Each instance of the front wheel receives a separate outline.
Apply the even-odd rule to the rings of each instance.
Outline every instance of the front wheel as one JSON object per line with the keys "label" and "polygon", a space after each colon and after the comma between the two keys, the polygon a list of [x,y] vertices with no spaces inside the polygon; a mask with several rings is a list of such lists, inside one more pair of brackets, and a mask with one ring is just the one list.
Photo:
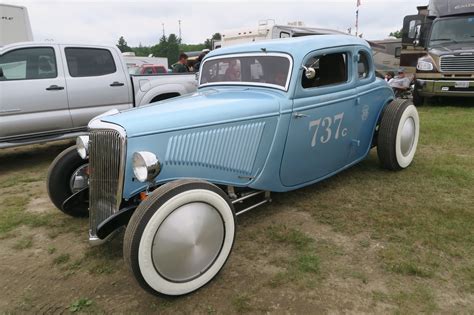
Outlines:
{"label": "front wheel", "polygon": [[377,151],[380,162],[384,168],[392,170],[400,170],[409,166],[413,160],[416,150],[418,142],[420,129],[418,112],[416,108],[409,100],[397,99],[386,106],[383,113],[378,132],[377,141]]}
{"label": "front wheel", "polygon": [[415,87],[412,93],[413,98],[413,102],[415,106],[420,106],[424,105],[425,99],[424,97],[420,95],[418,91],[416,89],[416,87]]}
{"label": "front wheel", "polygon": [[47,190],[51,201],[58,209],[69,215],[76,217],[84,217],[88,216],[88,211],[87,207],[77,207],[72,210],[65,211],[62,204],[75,193],[80,191],[88,186],[88,161],[81,158],[77,152],[75,145],[66,149],[57,156],[52,163],[48,171],[47,180]]}
{"label": "front wheel", "polygon": [[155,190],[135,211],[127,227],[124,239],[124,259],[141,287],[150,292],[167,295],[181,295],[189,293],[198,289],[212,280],[225,264],[233,246],[235,234],[235,216],[233,206],[225,193],[213,184],[197,180],[179,180],[164,185]]}

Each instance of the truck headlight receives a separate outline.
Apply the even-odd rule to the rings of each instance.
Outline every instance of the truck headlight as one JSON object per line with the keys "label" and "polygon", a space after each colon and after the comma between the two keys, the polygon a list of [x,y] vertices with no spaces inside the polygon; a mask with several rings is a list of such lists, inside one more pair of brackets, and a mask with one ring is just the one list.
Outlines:
{"label": "truck headlight", "polygon": [[154,153],[143,151],[133,153],[133,160],[132,165],[134,174],[138,181],[143,182],[150,181],[154,179],[161,171],[161,167],[160,163]]}
{"label": "truck headlight", "polygon": [[424,71],[432,71],[434,68],[433,64],[431,62],[419,60],[417,64],[417,70]]}
{"label": "truck headlight", "polygon": [[82,159],[87,159],[88,157],[89,151],[88,153],[89,136],[78,136],[76,140],[76,148],[79,155]]}

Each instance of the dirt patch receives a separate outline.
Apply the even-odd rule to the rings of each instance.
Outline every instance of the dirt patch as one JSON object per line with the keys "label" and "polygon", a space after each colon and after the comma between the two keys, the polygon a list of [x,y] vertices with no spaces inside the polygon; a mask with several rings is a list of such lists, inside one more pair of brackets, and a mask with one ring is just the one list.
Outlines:
{"label": "dirt patch", "polygon": [[47,196],[43,197],[38,197],[31,199],[26,208],[27,212],[43,214],[45,213],[49,213],[52,211],[51,206],[52,206],[51,202]]}

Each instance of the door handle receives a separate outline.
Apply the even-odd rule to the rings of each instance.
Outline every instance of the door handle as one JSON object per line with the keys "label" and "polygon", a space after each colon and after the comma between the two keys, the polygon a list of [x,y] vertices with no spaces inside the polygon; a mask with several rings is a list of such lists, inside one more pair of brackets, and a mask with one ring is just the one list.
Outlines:
{"label": "door handle", "polygon": [[124,86],[126,84],[116,81],[111,84],[109,85],[112,87],[120,86]]}
{"label": "door handle", "polygon": [[297,119],[301,118],[308,117],[308,115],[299,113],[297,112],[296,111],[293,115],[293,117]]}
{"label": "door handle", "polygon": [[56,85],[52,85],[47,88],[45,89],[49,91],[54,90],[64,90],[64,87]]}

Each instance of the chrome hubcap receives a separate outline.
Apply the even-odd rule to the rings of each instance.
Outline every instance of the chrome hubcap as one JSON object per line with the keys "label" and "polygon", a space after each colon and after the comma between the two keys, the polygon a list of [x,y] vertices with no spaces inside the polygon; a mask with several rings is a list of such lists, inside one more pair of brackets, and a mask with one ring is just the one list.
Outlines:
{"label": "chrome hubcap", "polygon": [[400,148],[401,146],[401,153],[405,156],[409,155],[413,147],[414,142],[415,138],[415,131],[416,131],[414,119],[410,117],[405,120],[402,130]]}
{"label": "chrome hubcap", "polygon": [[73,194],[79,191],[88,186],[89,177],[88,172],[88,164],[84,164],[77,169],[76,170],[72,175],[70,179],[70,187],[71,191]]}
{"label": "chrome hubcap", "polygon": [[225,231],[223,221],[218,211],[209,204],[200,202],[194,202],[182,206],[173,211],[162,223],[158,229],[154,238],[152,249],[152,253],[153,263],[158,273],[168,280],[176,282],[183,282],[191,280],[197,277],[206,271],[213,264],[219,253],[223,244]]}

